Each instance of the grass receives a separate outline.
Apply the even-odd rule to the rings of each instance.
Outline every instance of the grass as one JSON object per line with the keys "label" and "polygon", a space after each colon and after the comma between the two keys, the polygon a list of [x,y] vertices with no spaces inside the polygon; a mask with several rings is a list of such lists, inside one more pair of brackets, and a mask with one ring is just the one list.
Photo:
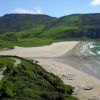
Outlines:
{"label": "grass", "polygon": [[18,37],[21,38],[31,37],[40,35],[41,33],[45,28],[45,26],[43,25],[39,25],[35,27],[30,29],[19,32],[17,32]]}
{"label": "grass", "polygon": [[[37,24],[32,27],[28,28],[28,27],[23,31],[9,32],[3,33],[5,34],[0,34],[0,49],[2,49],[12,46],[30,47],[39,46],[47,45],[55,42],[68,41],[79,41],[88,40],[90,39],[80,35],[81,34],[80,31],[84,29],[95,29],[96,27],[96,25],[79,25],[79,24],[81,17],[80,15],[69,15],[71,16],[66,16],[53,20],[49,20],[51,21],[45,24],[41,23],[42,24]],[[20,27],[22,27],[21,25]],[[27,27],[27,24],[26,25]]]}
{"label": "grass", "polygon": [[37,46],[41,46],[45,45],[50,44],[53,42],[52,39],[40,38],[25,38],[27,39],[23,39],[18,41],[1,41],[0,44],[0,49],[1,49],[11,46],[17,46],[28,47],[33,46],[31,47]]}
{"label": "grass", "polygon": [[0,71],[6,66],[9,64],[14,64],[15,61],[7,57],[0,57],[0,65],[2,64],[2,66],[0,66],[0,67]]}
{"label": "grass", "polygon": [[62,34],[60,33],[63,33],[68,30],[73,30],[80,29],[76,26],[72,25],[66,26],[68,25],[58,25],[60,26],[55,26],[44,33],[43,34],[44,36],[54,38],[52,37],[56,37],[60,35]]}
{"label": "grass", "polygon": [[[0,99],[3,100],[79,100],[76,98],[71,96],[72,93],[74,88],[69,85],[65,85],[60,78],[56,76],[51,73],[46,72],[41,66],[35,63],[32,63],[31,61],[18,57],[14,57],[21,60],[21,64],[17,65],[16,67],[12,67],[8,73],[5,76],[0,83]],[[9,56],[4,56],[5,58]]]}
{"label": "grass", "polygon": [[69,41],[95,41],[93,39],[87,38],[86,37],[80,38],[64,38],[60,39],[62,38],[57,39],[55,38],[51,38],[48,36],[42,36],[44,37],[40,36],[42,37],[33,37],[29,38],[21,39],[17,41],[0,41],[0,49],[2,49],[12,46],[28,47],[35,47],[40,46],[49,45],[55,42]]}
{"label": "grass", "polygon": [[[6,20],[2,23],[1,24],[5,24],[4,26],[0,25],[3,27],[1,28],[5,33],[0,34],[0,49],[2,49],[11,46],[22,46],[26,47],[35,46],[41,46],[50,44],[54,42],[57,42],[65,40],[65,41],[78,40],[87,40],[83,37],[86,36],[88,41],[88,37],[93,38],[100,40],[98,33],[94,37],[94,35],[92,37],[92,30],[94,34],[94,29],[98,31],[99,28],[98,23],[99,19],[99,15],[96,15],[94,19],[91,14],[91,19],[87,16],[89,15],[76,14],[72,14],[74,15],[65,16],[58,18],[52,18],[48,16],[35,16],[33,17],[29,15],[20,15],[22,16],[16,15],[15,15],[12,17],[17,16],[15,17],[20,16],[18,17],[18,21],[14,20],[13,21],[11,16],[11,19],[9,15],[8,17],[9,17],[8,23]],[[7,25],[10,27],[5,27],[5,25]],[[45,21],[44,22],[44,17],[46,17]],[[88,32],[87,34],[88,30],[90,30],[89,33]],[[94,20],[94,22],[90,21],[93,20]],[[10,23],[10,25],[6,24],[9,23]],[[85,23],[84,21],[85,19]],[[49,18],[51,19],[48,19]]]}

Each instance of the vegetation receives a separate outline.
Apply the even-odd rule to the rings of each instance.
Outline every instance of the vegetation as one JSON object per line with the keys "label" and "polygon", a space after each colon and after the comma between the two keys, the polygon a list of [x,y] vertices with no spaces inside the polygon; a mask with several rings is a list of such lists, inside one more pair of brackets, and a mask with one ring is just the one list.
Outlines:
{"label": "vegetation", "polygon": [[7,66],[14,63],[16,61],[9,59],[11,58],[5,57],[0,57],[0,71],[6,66]]}
{"label": "vegetation", "polygon": [[[52,33],[51,31],[49,34],[55,34],[55,30],[56,32],[60,27],[60,29],[62,32],[63,35],[63,31],[72,30],[72,29],[76,30],[76,29],[80,30],[84,29],[88,30],[89,29],[96,29],[96,31],[99,27],[100,23],[100,18],[99,20],[100,14],[75,14],[67,16],[62,17],[60,18],[56,18],[45,15],[40,15],[24,14],[8,14],[2,17],[0,17],[0,33],[3,33],[1,34],[8,32],[16,32],[27,33],[32,35],[32,34],[37,36],[39,33],[48,35],[48,32],[49,31],[52,29]],[[42,26],[42,31],[41,29]],[[37,32],[38,31],[40,32]]]}
{"label": "vegetation", "polygon": [[99,39],[100,41],[100,14],[75,14],[67,16],[65,16],[58,18],[52,17],[45,15],[41,15],[23,14],[8,14],[0,18],[0,49],[5,48],[11,46],[38,46],[43,45],[50,44],[53,42],[72,40],[84,40],[95,39]]}
{"label": "vegetation", "polygon": [[42,24],[42,25],[47,23],[49,20],[53,20],[54,18],[49,16],[40,14],[38,15],[39,14],[34,15],[30,14],[6,14],[8,15],[4,15],[3,17],[0,17],[0,33],[12,32],[16,32],[23,31],[27,29],[30,29],[37,26]]}
{"label": "vegetation", "polygon": [[[0,83],[0,99],[3,100],[79,100],[76,98],[71,96],[71,95],[73,91],[73,87],[72,87],[68,85],[63,84],[62,80],[61,80],[56,76],[51,73],[46,72],[41,66],[28,60],[22,58],[16,57],[14,57],[21,60],[22,61],[21,64],[17,65],[16,67],[12,67],[5,76]],[[10,57],[8,56],[4,56],[5,60],[7,58],[5,57]]]}

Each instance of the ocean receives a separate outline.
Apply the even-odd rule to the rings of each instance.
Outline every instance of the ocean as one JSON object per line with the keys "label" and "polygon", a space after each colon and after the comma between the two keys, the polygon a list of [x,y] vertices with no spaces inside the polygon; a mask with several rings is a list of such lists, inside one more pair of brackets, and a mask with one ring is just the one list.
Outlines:
{"label": "ocean", "polygon": [[100,80],[100,43],[98,42],[81,42],[79,45],[67,54],[63,56],[56,59],[56,60],[68,65],[69,65],[77,69],[87,73]]}

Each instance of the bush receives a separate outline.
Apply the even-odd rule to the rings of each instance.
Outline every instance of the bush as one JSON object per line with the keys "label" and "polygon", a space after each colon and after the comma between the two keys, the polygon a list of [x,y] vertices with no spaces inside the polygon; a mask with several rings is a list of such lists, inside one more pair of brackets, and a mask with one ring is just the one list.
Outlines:
{"label": "bush", "polygon": [[2,85],[0,89],[0,96],[1,100],[3,99],[18,100],[36,100],[78,100],[76,99],[72,98],[71,94],[74,88],[68,85],[64,85],[62,81],[59,77],[56,76],[51,73],[46,72],[42,67],[35,63],[33,64],[32,62],[22,58],[18,57],[16,57],[16,58],[21,60],[21,64],[20,64],[15,67],[12,66],[14,65],[7,65],[7,72],[5,80],[1,81]]}

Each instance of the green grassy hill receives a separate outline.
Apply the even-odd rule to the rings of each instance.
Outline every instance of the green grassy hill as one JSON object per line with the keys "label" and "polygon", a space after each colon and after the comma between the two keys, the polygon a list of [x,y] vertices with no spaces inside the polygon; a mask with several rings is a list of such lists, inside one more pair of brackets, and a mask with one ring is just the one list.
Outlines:
{"label": "green grassy hill", "polygon": [[[79,100],[76,98],[71,96],[72,93],[74,88],[68,85],[66,85],[56,76],[51,73],[46,72],[41,66],[35,63],[32,63],[32,61],[26,60],[22,58],[17,57],[13,57],[18,59],[22,62],[19,65],[15,66],[10,64],[10,66],[7,65],[9,64],[5,62],[0,62],[1,63],[5,64],[6,63],[6,66],[9,70],[8,69],[4,77],[0,82],[0,100]],[[1,56],[0,59],[2,58],[4,59],[8,59],[8,57],[11,58],[9,57],[11,56]],[[9,62],[10,63],[11,63],[10,59]],[[12,58],[12,55],[11,57]]]}
{"label": "green grassy hill", "polygon": [[17,32],[25,30],[30,29],[39,25],[44,25],[49,21],[55,19],[54,17],[51,17],[47,15],[38,14],[40,15],[36,14],[37,15],[31,14],[6,14],[8,15],[4,15],[4,16],[0,18],[0,33],[11,32]]}
{"label": "green grassy hill", "polygon": [[52,17],[45,15],[41,15],[23,14],[8,14],[2,17],[0,17],[0,48],[4,48],[4,47],[16,45],[19,46],[37,46],[49,44],[53,42],[68,40],[81,40],[96,39],[100,39],[100,15],[99,13],[96,13],[92,14],[74,14],[66,16],[65,16],[58,18]]}
{"label": "green grassy hill", "polygon": [[45,31],[44,35],[49,37],[53,37],[53,36],[58,39],[67,38],[80,38],[84,37],[93,38],[100,38],[100,14],[74,14],[72,15],[66,16],[56,19],[54,23],[52,23],[50,28],[49,29]]}

